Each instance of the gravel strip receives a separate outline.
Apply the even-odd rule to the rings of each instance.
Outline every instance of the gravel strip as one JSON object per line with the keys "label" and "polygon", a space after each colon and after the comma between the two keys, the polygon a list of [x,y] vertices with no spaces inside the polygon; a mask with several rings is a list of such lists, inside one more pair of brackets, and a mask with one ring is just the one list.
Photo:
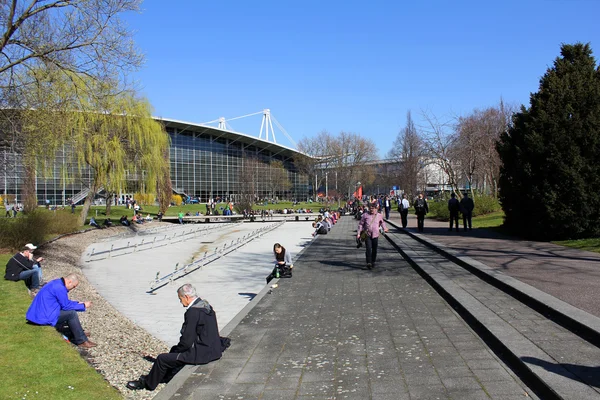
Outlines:
{"label": "gravel strip", "polygon": [[[87,231],[83,233],[66,236],[42,246],[36,252],[36,256],[43,256],[46,260],[43,264],[44,280],[49,281],[74,272],[80,276],[80,285],[70,293],[70,299],[78,301],[91,301],[92,305],[88,311],[78,314],[84,329],[90,332],[90,339],[99,346],[86,351],[81,351],[82,355],[108,382],[119,390],[126,399],[151,399],[165,385],[160,385],[153,393],[145,390],[131,391],[125,388],[127,381],[137,379],[140,375],[148,373],[152,364],[141,357],[145,355],[155,356],[170,349],[167,345],[127,319],[97,293],[95,289],[87,280],[81,269],[81,256],[89,245],[109,236],[127,233],[128,227],[115,227],[107,229]],[[148,227],[156,227],[157,223]],[[139,231],[145,228],[141,225]]]}

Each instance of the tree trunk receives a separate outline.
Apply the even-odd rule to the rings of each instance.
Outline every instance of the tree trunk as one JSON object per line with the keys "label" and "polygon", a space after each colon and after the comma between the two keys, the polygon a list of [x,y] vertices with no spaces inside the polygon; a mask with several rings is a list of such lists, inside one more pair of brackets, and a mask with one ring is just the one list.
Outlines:
{"label": "tree trunk", "polygon": [[91,207],[92,202],[98,189],[98,186],[96,182],[94,182],[90,191],[86,197],[79,218],[79,223],[80,225],[84,225],[86,221],[87,216]]}
{"label": "tree trunk", "polygon": [[107,193],[106,198],[106,206],[105,213],[106,217],[109,217],[111,214],[111,210],[112,202],[114,198],[114,193]]}
{"label": "tree trunk", "polygon": [[35,168],[29,165],[25,167],[25,177],[23,187],[23,202],[24,212],[27,213],[33,212],[37,207],[37,194],[35,188],[36,175]]}

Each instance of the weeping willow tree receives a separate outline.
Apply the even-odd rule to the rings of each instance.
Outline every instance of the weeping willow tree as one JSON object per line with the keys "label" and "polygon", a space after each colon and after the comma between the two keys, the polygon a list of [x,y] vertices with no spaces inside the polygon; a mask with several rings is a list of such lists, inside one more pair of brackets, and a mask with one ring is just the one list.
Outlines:
{"label": "weeping willow tree", "polygon": [[102,188],[109,193],[117,192],[124,185],[127,172],[134,174],[134,178],[139,184],[139,188],[142,193],[151,193],[155,191],[160,174],[165,172],[165,162],[164,153],[169,144],[168,136],[165,132],[163,126],[152,118],[150,105],[145,99],[139,99],[128,93],[123,93],[111,96],[93,96],[81,101],[82,110],[71,114],[70,136],[79,165],[89,167],[94,173],[89,193],[85,200],[79,222],[84,223],[95,194]]}
{"label": "weeping willow tree", "polygon": [[68,147],[81,172],[87,170],[91,171],[91,184],[80,215],[80,223],[84,224],[95,194],[102,189],[111,195],[124,187],[127,173],[137,182],[139,191],[143,193],[156,193],[157,184],[169,176],[169,161],[164,155],[168,153],[169,139],[162,125],[153,119],[151,106],[146,99],[137,97],[130,91],[115,92],[114,82],[102,81],[88,77],[62,71],[55,73],[42,69],[36,77],[37,91],[29,89],[29,103],[36,106],[22,111],[25,143],[24,160],[25,165],[36,165],[40,171],[42,163],[48,166],[48,160],[54,160],[59,150]]}

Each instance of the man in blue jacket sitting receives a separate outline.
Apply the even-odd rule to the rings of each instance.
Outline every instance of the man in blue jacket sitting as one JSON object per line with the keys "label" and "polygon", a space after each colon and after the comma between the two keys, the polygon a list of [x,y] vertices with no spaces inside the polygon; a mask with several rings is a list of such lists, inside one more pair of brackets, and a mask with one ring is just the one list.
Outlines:
{"label": "man in blue jacket sitting", "polygon": [[26,314],[26,319],[31,323],[38,325],[48,325],[56,327],[59,331],[65,325],[67,325],[73,337],[72,342],[80,348],[91,348],[97,345],[90,341],[84,331],[78,318],[77,311],[83,312],[91,306],[91,302],[87,301],[81,302],[73,301],[68,298],[68,292],[77,287],[79,283],[78,277],[74,273],[62,278],[56,279],[49,282],[42,288],[34,298]]}

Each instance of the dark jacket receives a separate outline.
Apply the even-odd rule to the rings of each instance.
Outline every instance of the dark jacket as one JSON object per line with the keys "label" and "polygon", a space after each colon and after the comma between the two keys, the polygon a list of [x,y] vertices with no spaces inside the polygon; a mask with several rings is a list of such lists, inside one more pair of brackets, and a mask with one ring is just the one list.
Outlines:
{"label": "dark jacket", "polygon": [[449,212],[454,214],[455,212],[457,215],[460,209],[460,205],[459,201],[455,198],[453,196],[448,202],[448,208]]}
{"label": "dark jacket", "polygon": [[463,197],[463,198],[460,202],[461,210],[464,213],[469,214],[473,211],[474,207],[474,203],[471,197]]}
{"label": "dark jacket", "polygon": [[34,260],[30,260],[21,253],[17,253],[9,260],[6,266],[5,278],[6,280],[19,281],[19,275],[22,271],[31,270],[36,263]]}
{"label": "dark jacket", "polygon": [[179,353],[176,359],[187,364],[205,364],[218,359],[222,356],[220,336],[215,312],[207,301],[197,298],[184,314],[184,322],[181,329],[181,336],[178,344],[171,348],[170,353]]}

